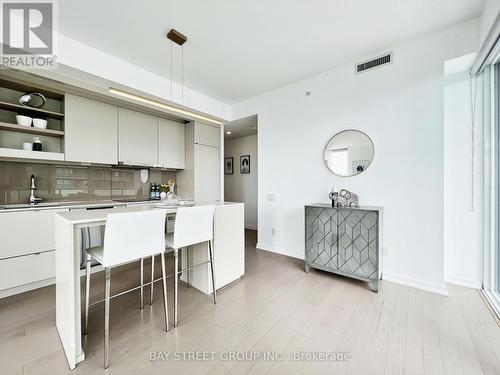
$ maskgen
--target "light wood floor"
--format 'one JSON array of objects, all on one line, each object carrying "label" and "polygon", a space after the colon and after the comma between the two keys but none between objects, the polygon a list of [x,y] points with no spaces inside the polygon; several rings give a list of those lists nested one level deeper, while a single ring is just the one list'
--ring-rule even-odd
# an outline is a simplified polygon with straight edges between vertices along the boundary
[{"label": "light wood floor", "polygon": [[[103,371],[103,309],[100,305],[91,310],[88,340],[85,344],[87,359],[69,372],[55,326],[55,291],[53,286],[0,300],[0,370],[1,374],[131,374],[366,374],[500,374],[500,330],[477,291],[449,285],[448,298],[383,281],[378,294],[372,293],[367,284],[317,271],[303,272],[302,262],[255,249],[255,232],[249,231],[247,235],[246,274],[242,280],[220,291],[218,305],[213,305],[210,298],[191,288],[180,287],[180,326],[167,333],[163,331],[163,323],[160,285],[155,289],[157,298],[152,306],[146,305],[143,311],[138,309],[138,292],[113,300],[111,307],[111,357],[109,370]],[[230,351],[257,352],[272,351],[292,355],[294,351],[348,353],[353,357],[346,362],[284,361],[222,361],[217,354],[215,361],[150,361],[150,351],[172,352],[209,351],[220,353]],[[138,282],[137,267],[128,267],[112,272],[112,287],[115,291]],[[102,295],[102,275],[96,274],[92,280],[92,299]]]}]

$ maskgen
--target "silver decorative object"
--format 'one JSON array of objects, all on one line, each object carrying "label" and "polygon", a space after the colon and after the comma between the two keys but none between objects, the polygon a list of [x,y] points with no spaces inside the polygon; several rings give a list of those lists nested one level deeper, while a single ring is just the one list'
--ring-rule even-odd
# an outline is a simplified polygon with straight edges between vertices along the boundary
[{"label": "silver decorative object", "polygon": [[36,108],[40,108],[44,106],[46,102],[46,99],[44,95],[40,93],[28,93],[30,94],[25,94],[20,97],[19,102],[22,105]]},{"label": "silver decorative object", "polygon": [[336,192],[332,191],[329,195],[329,197],[332,201],[332,207],[359,207],[358,195],[349,191],[343,188],[340,192]]}]

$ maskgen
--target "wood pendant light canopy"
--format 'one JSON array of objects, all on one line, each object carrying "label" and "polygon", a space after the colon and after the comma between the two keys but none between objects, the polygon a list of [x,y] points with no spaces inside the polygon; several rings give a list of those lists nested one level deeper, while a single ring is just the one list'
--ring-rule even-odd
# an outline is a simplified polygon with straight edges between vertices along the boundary
[{"label": "wood pendant light canopy", "polygon": [[174,29],[171,29],[167,34],[167,38],[174,42],[175,43],[181,46],[187,41],[187,37],[178,31]]}]

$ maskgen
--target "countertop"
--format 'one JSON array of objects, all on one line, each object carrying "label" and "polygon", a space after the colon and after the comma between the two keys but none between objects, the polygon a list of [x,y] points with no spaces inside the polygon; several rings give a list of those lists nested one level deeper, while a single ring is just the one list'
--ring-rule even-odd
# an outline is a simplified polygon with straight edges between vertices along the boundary
[{"label": "countertop", "polygon": [[[126,207],[120,206],[114,208],[110,208],[97,210],[82,210],[56,213],[56,215],[63,219],[65,221],[71,224],[81,224],[105,221],[108,214],[112,213],[133,212],[145,211],[155,209],[158,202],[151,202],[151,201],[146,204],[140,204],[130,205]],[[213,204],[217,207],[221,207],[242,204],[244,203],[228,202],[204,202],[202,203],[197,203],[196,206]],[[165,210],[167,214],[174,214],[178,208],[169,208],[157,207]]]},{"label": "countertop", "polygon": [[[72,210],[92,208],[120,207],[122,207],[137,205],[145,205],[149,204],[153,205],[162,202],[159,200],[103,200],[101,201],[87,201],[55,202],[43,202],[35,205],[21,204],[16,204],[0,205],[0,214],[3,213],[25,211],[52,210],[61,209],[68,209]],[[224,205],[235,204],[238,202],[197,202],[197,205],[206,204]]]},{"label": "countertop", "polygon": [[60,202],[43,202],[35,205],[21,204],[14,204],[0,205],[0,214],[3,213],[25,211],[52,210],[57,209],[75,209],[98,208],[111,206],[116,207],[123,207],[133,205],[154,203],[160,201],[142,200],[123,201],[105,200],[100,201],[82,201]]},{"label": "countertop", "polygon": [[348,207],[332,207],[331,203],[315,203],[311,204],[308,204],[304,206],[309,207],[328,208],[347,209],[356,210],[377,211],[381,212],[383,211],[383,207],[377,206],[368,206]]}]

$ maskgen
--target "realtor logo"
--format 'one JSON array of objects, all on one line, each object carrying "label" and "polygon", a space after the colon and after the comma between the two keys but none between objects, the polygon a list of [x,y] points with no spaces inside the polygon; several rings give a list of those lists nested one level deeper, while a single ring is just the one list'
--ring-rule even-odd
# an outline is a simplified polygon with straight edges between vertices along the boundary
[{"label": "realtor logo", "polygon": [[57,14],[56,0],[32,0],[27,2],[19,0],[0,0],[1,20],[1,39],[2,51],[0,63],[0,67],[24,69],[52,69],[57,68],[56,55],[57,48],[56,31]]},{"label": "realtor logo", "polygon": [[2,29],[3,43],[3,54],[12,54],[16,55],[31,54],[49,55],[53,53],[53,6],[52,2],[41,2],[37,3],[33,2],[2,2],[2,17],[3,25]]}]

